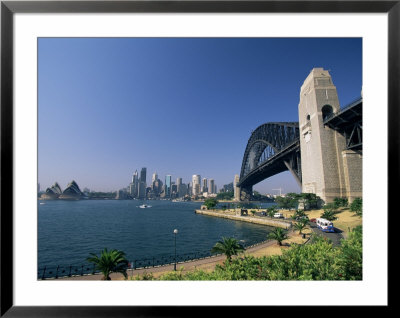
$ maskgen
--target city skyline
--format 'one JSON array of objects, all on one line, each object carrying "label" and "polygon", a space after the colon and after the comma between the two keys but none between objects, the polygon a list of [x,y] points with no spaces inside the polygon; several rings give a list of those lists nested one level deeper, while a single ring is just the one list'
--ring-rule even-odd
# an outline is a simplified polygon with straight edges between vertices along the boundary
[{"label": "city skyline", "polygon": [[[297,121],[300,86],[312,68],[323,67],[330,70],[342,107],[360,96],[362,88],[362,40],[358,38],[269,39],[265,38],[121,38],[117,39],[109,38],[39,38],[38,62],[39,96],[38,119],[38,180],[43,190],[57,182],[64,186],[74,179],[83,188],[87,187],[96,191],[114,191],[127,186],[136,167],[149,167],[163,178],[167,175],[179,177],[188,183],[194,173],[214,179],[219,188],[234,181],[235,174],[239,174],[245,148],[250,134],[261,124],[268,122]],[[290,172],[284,172],[255,185],[254,190],[264,193],[276,193],[276,189],[282,189],[282,193],[301,191]]]}]

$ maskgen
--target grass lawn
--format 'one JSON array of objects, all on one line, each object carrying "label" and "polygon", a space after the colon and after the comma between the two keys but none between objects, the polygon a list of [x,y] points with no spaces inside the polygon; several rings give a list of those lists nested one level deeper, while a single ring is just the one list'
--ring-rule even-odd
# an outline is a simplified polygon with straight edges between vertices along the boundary
[{"label": "grass lawn", "polygon": [[[336,215],[337,219],[333,221],[334,226],[339,229],[343,231],[343,235],[346,237],[349,232],[355,227],[362,224],[362,217],[358,216],[348,208],[339,208]],[[324,212],[323,208],[322,209],[314,210],[306,211],[306,214],[310,219],[315,218],[319,218]],[[289,217],[294,214],[295,210],[281,210],[281,212],[285,217]]]}]

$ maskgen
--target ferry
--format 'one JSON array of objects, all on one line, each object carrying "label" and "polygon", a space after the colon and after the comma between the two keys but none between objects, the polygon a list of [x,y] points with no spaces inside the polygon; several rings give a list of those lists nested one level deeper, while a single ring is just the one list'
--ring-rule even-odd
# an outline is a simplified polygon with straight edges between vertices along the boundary
[{"label": "ferry", "polygon": [[323,231],[324,232],[335,232],[333,225],[334,224],[330,221],[322,218],[317,218],[316,221],[317,227]]}]

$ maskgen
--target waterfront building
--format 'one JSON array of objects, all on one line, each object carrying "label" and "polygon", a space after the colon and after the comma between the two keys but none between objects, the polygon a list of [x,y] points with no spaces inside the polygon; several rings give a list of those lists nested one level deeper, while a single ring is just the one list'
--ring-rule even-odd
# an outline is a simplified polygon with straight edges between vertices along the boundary
[{"label": "waterfront building", "polygon": [[166,175],[165,177],[165,181],[166,191],[165,195],[167,198],[171,196],[171,190],[172,180],[172,176],[170,175]]},{"label": "waterfront building", "polygon": [[42,194],[40,198],[44,200],[52,200],[57,199],[62,192],[61,188],[57,182],[55,182],[55,184],[51,187],[46,189],[45,193]]},{"label": "waterfront building", "polygon": [[188,194],[188,185],[181,183],[182,184],[178,185],[178,190],[177,188],[178,193],[178,197],[183,197]]},{"label": "waterfront building", "polygon": [[144,182],[146,188],[146,179],[147,169],[148,168],[144,167],[141,169],[140,176],[140,182]]},{"label": "waterfront building", "polygon": [[214,179],[209,179],[209,193],[215,193],[215,188],[214,190],[215,185],[214,183]]},{"label": "waterfront building", "polygon": [[[196,195],[200,194],[200,184],[201,176],[199,175],[193,175],[192,178],[192,195]],[[197,189],[199,190],[196,190]]]},{"label": "waterfront building", "polygon": [[233,182],[230,183],[223,186],[223,191],[221,192],[232,192],[234,191]]},{"label": "waterfront building", "polygon": [[200,184],[195,183],[197,184],[194,185],[193,194],[194,195],[200,195],[201,193],[201,188]]},{"label": "waterfront building", "polygon": [[234,178],[234,200],[236,201],[240,201],[240,187],[237,186],[237,185],[239,182],[239,176],[237,173]]},{"label": "waterfront building", "polygon": [[140,181],[138,185],[138,198],[140,199],[144,199],[146,196],[146,186],[145,182],[141,181]]},{"label": "waterfront building", "polygon": [[158,175],[157,172],[154,172],[152,176],[152,183],[153,183],[158,179]]},{"label": "waterfront building", "polygon": [[139,184],[138,173],[136,169],[135,172],[132,177],[132,181],[129,188],[130,188],[130,193],[133,198],[136,198],[138,195],[138,182]]},{"label": "waterfront building", "polygon": [[162,191],[162,188],[163,184],[161,180],[159,179],[155,179],[157,180],[153,181],[152,185],[152,189],[155,196],[155,197],[159,197]]},{"label": "waterfront building", "polygon": [[207,178],[203,178],[203,182],[202,191],[203,193],[206,192],[206,194],[209,190],[207,184],[208,181]]},{"label": "waterfront building", "polygon": [[81,199],[84,195],[80,189],[77,183],[73,180],[68,184],[66,189],[59,195],[59,199],[70,200],[77,200]]}]

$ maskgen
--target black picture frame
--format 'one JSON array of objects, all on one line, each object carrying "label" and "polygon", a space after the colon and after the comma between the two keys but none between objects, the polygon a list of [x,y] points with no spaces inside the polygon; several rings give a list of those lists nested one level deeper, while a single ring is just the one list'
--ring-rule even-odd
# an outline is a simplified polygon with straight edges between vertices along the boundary
[{"label": "black picture frame", "polygon": [[[388,175],[388,206],[391,207],[395,197],[399,176],[399,137],[400,127],[397,123],[399,116],[400,66],[399,62],[400,50],[400,1],[261,1],[182,1],[1,1],[1,183],[0,187],[1,202],[1,316],[8,317],[147,317],[163,317],[190,316],[194,314],[202,314],[206,307],[194,308],[189,306],[153,307],[103,306],[34,306],[30,307],[14,306],[13,299],[13,140],[13,13],[81,13],[164,12],[172,13],[207,12],[242,12],[253,13],[257,12],[286,13],[388,13],[388,21],[388,142],[389,156],[388,167],[390,171]],[[299,308],[292,306],[284,311],[300,313]]]}]

